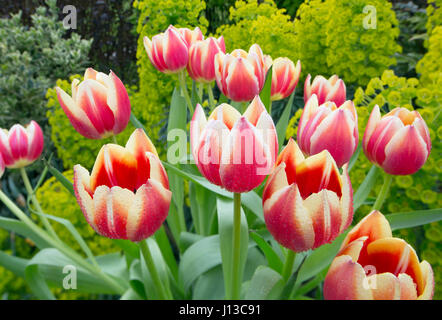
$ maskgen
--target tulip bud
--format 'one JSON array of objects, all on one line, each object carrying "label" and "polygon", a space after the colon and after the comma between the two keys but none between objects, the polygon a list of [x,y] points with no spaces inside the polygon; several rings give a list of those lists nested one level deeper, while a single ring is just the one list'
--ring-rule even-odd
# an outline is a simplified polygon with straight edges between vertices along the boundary
[{"label": "tulip bud", "polygon": [[109,75],[96,71],[89,67],[85,72],[84,81],[80,83],[79,79],[74,79],[72,83],[72,96],[69,96],[65,91],[58,87],[56,89],[59,102],[74,128],[83,136],[90,139],[102,139],[113,135],[117,135],[125,129],[130,119],[131,108],[129,98],[126,90],[120,79],[111,71]]},{"label": "tulip bud", "polygon": [[296,67],[291,59],[285,58],[278,58],[273,61],[272,77],[271,98],[272,101],[280,100],[290,96],[295,89],[298,82],[301,71],[301,65],[299,59],[297,62]]},{"label": "tulip bud", "polygon": [[341,176],[334,160],[326,150],[309,158],[305,158],[294,140],[290,139],[288,144],[278,156],[273,172],[269,177],[263,192],[263,207],[266,226],[274,238],[283,246],[295,252],[300,252],[316,248],[324,244],[331,242],[349,226],[353,218],[352,197],[352,189],[347,170],[347,164],[343,168],[343,172]]},{"label": "tulip bud", "polygon": [[0,129],[0,155],[2,156],[4,163],[7,168],[21,168],[27,166],[37,160],[40,156],[43,150],[44,144],[43,132],[37,122],[31,121],[25,128],[19,124],[13,125],[10,130]]},{"label": "tulip bud", "polygon": [[156,230],[160,228],[167,216],[171,199],[167,174],[158,157],[156,149],[142,129],[136,129],[129,139],[125,147],[113,144],[104,145],[98,155],[91,174],[80,165],[74,165],[74,189],[77,200],[87,221],[98,234],[113,239],[128,239],[132,241],[140,241],[154,234]]},{"label": "tulip bud", "polygon": [[432,299],[434,290],[434,278],[432,269],[429,263],[425,261],[420,262],[414,249],[402,239],[392,237],[391,229],[387,220],[379,211],[373,211],[359,222],[346,236],[339,252],[333,261],[325,278],[323,294],[326,300],[413,300],[417,299],[428,300]]},{"label": "tulip bud", "polygon": [[[185,31],[181,31],[170,25],[165,32],[156,35],[150,40],[146,35],[143,40],[145,48],[151,62],[157,70],[166,74],[177,73],[185,68],[188,62],[188,51],[190,44],[193,40],[193,35]],[[183,36],[184,34],[187,38],[187,41]]]},{"label": "tulip bud", "polygon": [[256,43],[250,48],[248,53],[241,49],[236,49],[230,54],[225,54],[220,52],[215,55],[215,76],[218,87],[224,95],[234,101],[241,102],[251,101],[262,89],[265,81],[266,71],[265,59],[261,49]]},{"label": "tulip bud", "polygon": [[2,156],[0,153],[0,178],[1,178],[5,170],[5,164]]},{"label": "tulip bud", "polygon": [[373,109],[366,127],[363,139],[363,148],[366,155],[369,160],[383,169],[386,173],[394,175],[408,175],[417,172],[425,163],[431,151],[431,141],[428,128],[425,122],[418,111],[410,111],[404,108],[396,108],[381,118],[380,108],[376,105]]},{"label": "tulip bud", "polygon": [[197,41],[201,41],[205,38],[204,37],[199,27],[197,27],[193,30],[191,30],[187,28],[179,28],[177,29],[182,36],[185,41],[189,49],[194,43],[196,43]]},{"label": "tulip bud", "polygon": [[193,44],[190,48],[189,53],[189,62],[187,68],[189,74],[191,78],[198,82],[209,83],[215,80],[215,72],[214,59],[215,55],[219,52],[225,53],[225,44],[222,35],[220,38],[216,39],[212,37],[202,41],[198,41]]},{"label": "tulip bud", "polygon": [[306,79],[304,89],[304,102],[306,103],[310,98],[313,94],[317,94],[319,106],[328,101],[333,101],[338,107],[346,101],[346,87],[344,82],[336,75],[334,75],[327,80],[322,76],[316,76],[314,79],[312,84],[310,86],[311,75],[309,74]]},{"label": "tulip bud", "polygon": [[351,157],[357,148],[359,140],[357,115],[356,110],[352,101],[347,101],[337,108],[334,102],[327,102],[318,106],[318,100],[315,93],[307,102],[300,119],[297,134],[297,139],[300,147],[303,152],[308,155],[316,154],[324,150],[328,150],[340,168],[346,163],[348,163]]},{"label": "tulip bud", "polygon": [[277,155],[278,145],[276,130],[272,119],[257,95],[243,115],[230,105],[222,104],[214,109],[207,121],[202,107],[198,104],[190,126],[191,146],[194,159],[199,170],[209,181],[230,191],[238,193],[249,191],[260,185],[272,168]]}]

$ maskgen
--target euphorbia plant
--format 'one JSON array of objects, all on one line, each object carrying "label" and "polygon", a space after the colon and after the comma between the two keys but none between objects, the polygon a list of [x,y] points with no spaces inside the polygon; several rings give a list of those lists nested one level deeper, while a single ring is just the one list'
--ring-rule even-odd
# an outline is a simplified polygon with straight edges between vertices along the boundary
[{"label": "euphorbia plant", "polygon": [[[75,196],[86,220],[97,233],[110,239],[122,249],[120,253],[95,257],[71,222],[43,211],[34,195],[35,191],[22,168],[23,179],[29,194],[29,210],[42,219],[43,229],[0,190],[0,199],[20,221],[0,217],[1,226],[30,238],[40,249],[31,260],[19,260],[6,254],[0,255],[0,263],[25,276],[35,295],[40,298],[55,298],[46,284],[61,286],[64,278],[53,271],[67,263],[78,267],[78,290],[110,294],[123,299],[221,299],[290,299],[306,298],[309,292],[323,282],[326,268],[331,265],[325,280],[324,295],[325,299],[420,298],[431,299],[434,286],[431,266],[424,261],[420,263],[412,248],[402,240],[391,237],[391,230],[421,225],[442,219],[442,209],[384,215],[376,211],[365,218],[348,233],[354,212],[354,204],[365,202],[377,176],[369,174],[354,195],[348,173],[358,159],[357,111],[347,98],[344,83],[336,75],[329,79],[317,77],[311,85],[308,77],[305,86],[306,105],[298,130],[298,144],[291,138],[283,148],[285,132],[301,67],[286,58],[276,58],[273,62],[255,43],[248,52],[239,48],[226,55],[223,38],[203,40],[201,30],[170,27],[164,33],[145,39],[146,56],[159,71],[176,77],[181,90],[174,89],[169,112],[167,158],[161,161],[154,145],[148,137],[150,128],[144,128],[132,112],[124,84],[112,72],[108,75],[87,68],[83,83],[73,82],[72,97],[58,90],[60,104],[76,130],[86,138],[97,139],[116,135],[124,129],[129,119],[136,128],[124,147],[116,143],[103,145],[90,174],[81,164],[75,164],[73,184],[47,162],[47,169]],[[383,118],[375,107],[364,136],[363,147],[369,159],[390,174],[409,174],[419,169],[428,157],[431,145],[426,125],[417,112],[409,113],[401,109],[393,110]],[[26,129],[16,124],[10,131],[0,131],[0,178],[5,168],[15,169],[37,161],[44,144],[37,124],[33,122]],[[207,113],[200,103],[205,97],[194,83],[190,96],[186,84],[186,69],[193,81],[209,84],[215,80],[227,103],[216,103],[209,87],[208,94],[211,110]],[[51,226],[51,222],[65,225],[83,250],[80,254],[61,241]],[[271,101],[291,96],[276,126],[272,117]],[[378,279],[379,291],[364,289],[358,280]],[[364,274],[364,267],[374,265],[382,273],[375,277]],[[378,209],[386,198],[388,186],[382,189],[373,209]],[[185,195],[190,199],[190,217],[184,215]],[[415,153],[404,142],[408,136]],[[407,163],[402,164],[396,159],[407,156]],[[184,181],[188,182],[189,192],[185,194]],[[190,153],[187,143],[189,121]]]}]

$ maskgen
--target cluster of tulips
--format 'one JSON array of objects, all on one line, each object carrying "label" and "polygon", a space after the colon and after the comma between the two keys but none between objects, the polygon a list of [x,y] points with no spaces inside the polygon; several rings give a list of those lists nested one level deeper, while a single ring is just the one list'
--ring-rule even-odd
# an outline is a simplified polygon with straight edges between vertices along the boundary
[{"label": "cluster of tulips", "polygon": [[[270,113],[259,97],[270,68],[272,73],[271,100],[280,100],[291,95],[297,85],[301,71],[301,62],[294,63],[288,58],[273,58],[264,54],[256,43],[247,52],[239,48],[226,55],[223,37],[205,39],[198,27],[192,30],[170,26],[165,32],[143,40],[148,57],[158,71],[169,74],[178,74],[184,96],[188,95],[185,85],[186,73],[194,80],[210,87],[214,81],[223,95],[235,102],[250,103],[242,113],[230,104],[213,105],[208,119],[202,106],[186,103],[193,115],[190,125],[191,153],[200,173],[210,182],[234,193],[235,203],[233,214],[236,218],[240,213],[241,194],[253,190],[266,180],[262,195],[262,203],[266,225],[272,236],[284,247],[294,252],[303,252],[331,242],[349,227],[353,218],[353,193],[347,167],[359,144],[357,111],[352,101],[346,99],[346,85],[336,74],[329,79],[317,75],[312,82],[309,74],[304,87],[305,106],[299,124],[296,143],[292,137],[279,154],[277,133]],[[166,172],[153,144],[142,129],[135,129],[124,147],[116,144],[106,144],[100,150],[91,173],[79,164],[74,167],[74,187],[76,198],[87,221],[98,234],[114,239],[127,239],[138,242],[153,235],[167,217],[172,196]],[[426,261],[420,262],[413,248],[403,240],[393,237],[388,222],[379,211],[374,210],[355,226],[347,235],[326,276],[323,290],[325,299],[432,299],[434,279],[431,267]],[[397,108],[382,116],[380,108],[375,106],[368,121],[362,141],[362,148],[368,159],[390,175],[409,175],[419,170],[429,156],[431,145],[428,128],[418,111]],[[83,81],[73,80],[71,96],[57,87],[58,101],[75,129],[87,139],[100,139],[119,134],[128,124],[131,111],[130,102],[124,85],[114,73],[107,75],[88,68]],[[33,121],[25,128],[17,124],[9,130],[0,130],[0,176],[6,168],[23,168],[38,159],[43,149],[43,134],[37,123]],[[367,265],[376,268],[376,274],[366,276]],[[229,298],[239,298],[239,292],[233,292]],[[371,280],[377,282],[375,287],[366,286]],[[237,245],[239,240],[233,232],[233,243]]]}]

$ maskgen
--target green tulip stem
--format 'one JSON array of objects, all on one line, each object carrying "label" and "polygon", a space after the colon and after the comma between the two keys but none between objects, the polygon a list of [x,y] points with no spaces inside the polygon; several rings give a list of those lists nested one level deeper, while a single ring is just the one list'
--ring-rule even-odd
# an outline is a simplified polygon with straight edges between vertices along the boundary
[{"label": "green tulip stem", "polygon": [[198,97],[201,103],[203,102],[203,98],[204,84],[200,82],[198,84],[198,93],[197,91]]},{"label": "green tulip stem", "polygon": [[117,139],[115,135],[112,135],[112,139],[114,144],[118,145],[118,143]]},{"label": "green tulip stem", "polygon": [[159,273],[157,269],[150,250],[147,240],[144,240],[139,242],[140,249],[145,261],[147,268],[154,283],[159,297],[162,300],[169,300],[173,299],[170,292],[164,287],[159,275]]},{"label": "green tulip stem", "polygon": [[215,107],[215,102],[214,98],[213,91],[211,84],[209,84],[211,83],[207,84],[207,88],[209,99],[210,112],[211,110],[212,112]]},{"label": "green tulip stem", "polygon": [[183,95],[186,101],[187,106],[189,110],[191,118],[193,116],[194,110],[187,88],[186,83],[186,78],[185,69],[184,69],[178,73],[179,83],[180,83],[182,95]]},{"label": "green tulip stem", "polygon": [[79,266],[94,274],[112,287],[116,293],[123,294],[127,289],[123,287],[111,277],[106,274],[96,265],[92,265],[89,263],[81,256],[65,244],[57,241],[52,237],[48,233],[33,222],[16,204],[9,199],[7,195],[3,193],[0,188],[0,199],[10,211],[32,231],[43,240],[64,254]]},{"label": "green tulip stem", "polygon": [[28,196],[31,200],[39,214],[38,215],[40,218],[45,228],[53,238],[60,242],[61,242],[44,213],[41,207],[39,202],[35,196],[34,191],[32,187],[29,179],[25,169],[23,166],[20,170],[20,171]]},{"label": "green tulip stem", "polygon": [[232,261],[232,280],[231,291],[227,298],[227,299],[232,300],[239,300],[240,298],[241,285],[242,279],[240,279],[240,248],[241,226],[241,193],[234,193],[234,208],[233,231],[233,238],[232,245],[233,243],[232,252],[233,256]]},{"label": "green tulip stem", "polygon": [[388,174],[384,173],[384,182],[380,192],[372,208],[372,210],[380,210],[382,207],[385,200],[388,195],[389,191],[392,181],[393,176]]},{"label": "green tulip stem", "polygon": [[291,276],[295,258],[296,257],[296,253],[294,251],[290,250],[288,250],[286,257],[285,262],[283,266],[282,275],[284,280],[287,281],[290,277]]}]

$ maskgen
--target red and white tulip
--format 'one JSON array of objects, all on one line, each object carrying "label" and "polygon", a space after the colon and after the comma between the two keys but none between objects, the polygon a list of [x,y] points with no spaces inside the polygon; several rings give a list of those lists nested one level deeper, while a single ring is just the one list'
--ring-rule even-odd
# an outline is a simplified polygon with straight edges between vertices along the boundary
[{"label": "red and white tulip", "polygon": [[154,234],[157,229],[161,227],[168,214],[171,197],[167,175],[154,146],[142,129],[136,129],[129,139],[125,147],[113,144],[104,145],[98,155],[91,174],[80,165],[74,165],[74,189],[77,200],[87,221],[98,234],[113,239],[128,239],[134,241],[140,241]]},{"label": "red and white tulip", "polygon": [[[296,66],[294,64],[289,58],[285,58],[279,57],[273,61],[271,94],[271,100],[274,101],[283,99],[291,95],[295,89],[299,80],[300,75],[301,71],[301,64],[298,59]],[[267,66],[270,62],[266,62]]]},{"label": "red and white tulip", "polygon": [[44,143],[43,133],[38,123],[32,120],[27,126],[23,127],[22,125],[18,124],[13,125],[9,131],[5,129],[0,129],[0,155],[2,156],[4,163],[7,168],[21,168],[29,165],[38,159],[43,151]]},{"label": "red and white tulip", "polygon": [[302,151],[308,155],[313,155],[327,149],[340,167],[349,162],[351,157],[357,148],[359,139],[357,113],[353,102],[349,100],[337,107],[334,102],[329,102],[319,105],[316,93],[307,101],[300,119],[297,134],[297,140]]},{"label": "red and white tulip", "polygon": [[215,76],[218,87],[224,95],[234,101],[241,102],[251,101],[262,90],[265,80],[267,67],[265,63],[265,58],[259,45],[255,44],[250,48],[248,53],[241,49],[236,49],[230,54],[225,54],[220,52],[215,55]]},{"label": "red and white tulip", "polygon": [[363,139],[363,149],[368,159],[373,163],[381,167],[386,173],[394,175],[408,175],[417,172],[424,164],[428,158],[431,150],[431,141],[428,128],[425,122],[418,111],[410,111],[405,108],[395,108],[387,114],[381,117],[379,106],[376,105],[373,109],[366,128]]},{"label": "red and white tulip", "polygon": [[189,33],[184,30],[180,30],[171,25],[170,25],[165,32],[153,36],[151,41],[147,36],[143,37],[145,49],[153,66],[161,72],[168,74],[177,73],[184,69],[188,62],[188,51],[191,43],[198,38],[197,33],[193,34],[189,29]]},{"label": "red and white tulip", "polygon": [[384,216],[378,211],[373,211],[358,223],[349,233],[346,237],[339,252],[333,261],[326,276],[324,284],[324,298],[328,300],[413,300],[418,299],[427,300],[432,299],[434,290],[434,278],[432,269],[429,263],[425,261],[420,262],[414,249],[402,239],[392,237],[390,225]]},{"label": "red and white tulip", "polygon": [[346,101],[346,87],[344,81],[336,75],[334,75],[327,80],[327,79],[320,75],[315,77],[311,85],[311,75],[309,74],[306,79],[304,87],[304,102],[306,103],[310,98],[313,94],[317,94],[319,106],[328,101],[333,101],[338,107]]},{"label": "red and white tulip", "polygon": [[199,170],[209,181],[230,191],[238,193],[250,191],[261,184],[273,166],[277,155],[278,147],[277,135],[274,123],[257,95],[242,116],[235,108],[227,104],[222,104],[215,108],[207,120],[202,107],[198,104],[190,126],[191,149],[194,159]]},{"label": "red and white tulip", "polygon": [[279,155],[272,173],[269,177],[263,192],[263,207],[266,226],[275,239],[283,246],[295,252],[300,252],[316,248],[324,244],[331,242],[349,226],[353,217],[352,188],[347,169],[347,164],[343,168],[342,176],[329,152],[325,150],[311,157],[305,158],[294,140],[290,139],[288,144]]},{"label": "red and white tulip", "polygon": [[56,89],[59,102],[74,128],[83,136],[90,139],[102,139],[113,135],[117,135],[125,129],[130,119],[131,108],[128,94],[121,80],[111,71],[109,75],[96,71],[89,67],[85,72],[84,79],[81,83],[78,79],[74,79],[72,83],[72,96],[69,96],[65,91],[58,87]]},{"label": "red and white tulip", "polygon": [[218,39],[211,37],[204,40],[195,42],[189,49],[189,62],[187,68],[190,77],[198,82],[207,83],[212,83],[215,79],[215,70],[214,59],[215,55],[219,52],[225,53],[225,46],[224,39],[221,35]]}]

